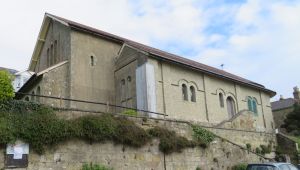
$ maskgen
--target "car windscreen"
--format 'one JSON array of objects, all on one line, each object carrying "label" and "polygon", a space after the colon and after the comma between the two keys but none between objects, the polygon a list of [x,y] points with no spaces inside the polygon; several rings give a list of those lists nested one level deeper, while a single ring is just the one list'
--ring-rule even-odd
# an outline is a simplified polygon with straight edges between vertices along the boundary
[{"label": "car windscreen", "polygon": [[248,165],[247,170],[277,170],[279,169],[275,167],[270,165]]}]

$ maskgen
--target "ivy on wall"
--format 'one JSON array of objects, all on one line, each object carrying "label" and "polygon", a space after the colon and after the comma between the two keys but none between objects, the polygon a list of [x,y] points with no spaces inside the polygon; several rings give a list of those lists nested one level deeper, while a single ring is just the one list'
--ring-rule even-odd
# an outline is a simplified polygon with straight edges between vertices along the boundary
[{"label": "ivy on wall", "polygon": [[200,146],[204,148],[214,139],[214,135],[210,132],[197,126],[193,126],[194,138],[193,140],[189,140],[185,137],[179,136],[173,131],[160,127],[156,127],[146,130],[135,124],[133,121],[129,120],[125,117],[117,117],[110,114],[94,115],[89,115],[70,120],[60,119],[55,115],[53,110],[47,106],[30,102],[13,100],[0,103],[0,145],[4,145],[15,142],[18,138],[30,144],[31,148],[39,154],[43,153],[47,147],[56,145],[61,142],[75,138],[81,139],[91,143],[96,142],[100,142],[111,141],[117,144],[121,144],[133,147],[139,147],[143,146],[153,138],[157,138],[160,140],[159,147],[160,151],[167,154],[174,152],[179,152],[184,148]]}]

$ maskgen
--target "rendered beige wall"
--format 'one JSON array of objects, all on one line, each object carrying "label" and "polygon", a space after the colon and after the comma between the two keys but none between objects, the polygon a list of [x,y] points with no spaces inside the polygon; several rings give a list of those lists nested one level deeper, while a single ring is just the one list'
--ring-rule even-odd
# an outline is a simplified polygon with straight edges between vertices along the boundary
[{"label": "rendered beige wall", "polygon": [[[104,39],[87,34],[75,31],[71,31],[71,80],[70,84],[71,88],[71,98],[85,100],[115,104],[115,81],[114,77],[115,65],[115,59],[121,47],[120,45]],[[74,101],[71,105],[73,107],[85,109],[95,109],[99,111],[103,111],[103,107],[95,105],[89,105],[81,103],[74,103]],[[91,66],[90,56],[94,56],[95,65]]]},{"label": "rendered beige wall", "polygon": [[[257,101],[257,108],[258,112],[257,117],[253,112],[253,116],[256,122],[258,132],[259,131],[272,131],[273,129],[271,126],[273,119],[269,101],[270,99],[269,95],[264,92],[223,79],[218,78],[177,65],[159,61],[153,58],[149,58],[149,62],[154,66],[155,70],[156,83],[157,107],[158,112],[164,112],[168,114],[170,118],[182,119],[191,121],[206,122],[216,124],[228,119],[229,119],[226,103],[226,98],[230,96],[234,99],[237,113],[243,110],[248,110],[247,99],[248,96],[254,97]],[[183,101],[181,85],[183,82],[188,85],[188,90],[190,85],[196,86],[196,95],[197,97],[196,102],[187,101]],[[219,93],[222,92],[224,96],[224,108],[220,107],[219,98]]]}]

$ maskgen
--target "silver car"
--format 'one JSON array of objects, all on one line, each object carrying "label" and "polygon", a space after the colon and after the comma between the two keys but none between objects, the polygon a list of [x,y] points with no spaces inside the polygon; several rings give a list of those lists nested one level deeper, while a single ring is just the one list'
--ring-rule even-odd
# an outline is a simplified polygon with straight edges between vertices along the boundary
[{"label": "silver car", "polygon": [[289,163],[264,163],[260,164],[250,164],[247,166],[247,170],[299,170],[298,168],[293,165]]}]

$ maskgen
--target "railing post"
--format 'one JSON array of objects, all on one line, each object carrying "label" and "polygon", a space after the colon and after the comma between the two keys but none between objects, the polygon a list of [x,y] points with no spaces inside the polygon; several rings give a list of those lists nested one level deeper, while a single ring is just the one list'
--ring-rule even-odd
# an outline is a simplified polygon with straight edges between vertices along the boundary
[{"label": "railing post", "polygon": [[107,100],[106,107],[106,112],[109,113],[109,102]]}]

